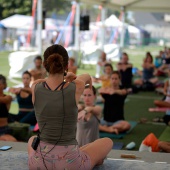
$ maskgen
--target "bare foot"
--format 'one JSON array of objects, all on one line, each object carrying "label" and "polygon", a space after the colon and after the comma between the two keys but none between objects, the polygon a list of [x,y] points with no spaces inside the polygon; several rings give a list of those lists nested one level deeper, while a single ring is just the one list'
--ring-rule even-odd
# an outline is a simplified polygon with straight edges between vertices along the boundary
[{"label": "bare foot", "polygon": [[110,133],[112,133],[119,134],[118,129],[114,128],[113,126],[109,126],[108,128]]},{"label": "bare foot", "polygon": [[119,133],[118,129],[115,129],[114,127],[114,132],[112,132],[118,135]]}]

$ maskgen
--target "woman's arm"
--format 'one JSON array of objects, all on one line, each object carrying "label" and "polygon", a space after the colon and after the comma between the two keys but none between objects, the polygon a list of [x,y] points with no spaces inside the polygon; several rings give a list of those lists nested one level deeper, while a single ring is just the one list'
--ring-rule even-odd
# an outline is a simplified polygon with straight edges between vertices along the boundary
[{"label": "woman's arm", "polygon": [[119,89],[105,88],[100,88],[99,91],[100,94],[107,94],[112,95],[113,94],[126,95],[127,94],[127,90],[125,89]]},{"label": "woman's arm", "polygon": [[101,94],[110,94],[110,88],[101,88],[97,91]]},{"label": "woman's arm", "polygon": [[32,92],[31,88],[27,87],[29,88],[24,88],[26,87],[22,88],[10,88],[9,91],[10,92],[17,95],[18,94],[22,91],[26,92],[30,94],[32,94]]},{"label": "woman's arm", "polygon": [[90,84],[89,85],[90,89],[92,89],[92,83],[91,76],[88,74],[83,74],[78,76],[77,75],[76,81],[80,81],[84,83],[84,85]]},{"label": "woman's arm", "polygon": [[26,93],[32,94],[32,92],[31,88],[27,87],[29,88],[21,88],[21,91],[28,92]]},{"label": "woman's arm", "polygon": [[83,105],[79,104],[78,105],[78,112],[82,111],[85,107]]},{"label": "woman's arm", "polygon": [[88,74],[84,74],[77,76],[77,77],[74,82],[75,82],[76,86],[76,102],[78,106],[79,100],[85,88],[85,85],[89,85],[89,88],[92,89],[92,83],[91,76]]},{"label": "woman's arm", "polygon": [[166,81],[164,85],[164,95],[166,96],[170,96],[170,95],[167,94],[167,92],[169,85],[169,81]]},{"label": "woman's arm", "polygon": [[10,104],[12,100],[12,97],[9,95],[7,95],[3,97],[0,97],[0,101],[1,103]]},{"label": "woman's arm", "polygon": [[127,90],[125,89],[118,89],[114,90],[116,89],[111,89],[110,91],[110,95],[114,94],[123,95],[127,95]]},{"label": "woman's arm", "polygon": [[100,117],[101,111],[102,113],[102,108],[99,106],[90,106],[86,107],[78,113],[78,120],[89,120],[92,114],[98,117]]},{"label": "woman's arm", "polygon": [[83,109],[88,113],[91,113],[97,116],[99,116],[101,114],[102,110],[103,109],[99,106],[88,106]]}]

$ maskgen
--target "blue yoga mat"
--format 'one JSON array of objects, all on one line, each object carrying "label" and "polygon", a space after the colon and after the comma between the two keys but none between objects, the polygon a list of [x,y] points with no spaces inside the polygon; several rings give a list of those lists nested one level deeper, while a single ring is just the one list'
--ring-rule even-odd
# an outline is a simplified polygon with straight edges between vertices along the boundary
[{"label": "blue yoga mat", "polygon": [[124,144],[123,142],[114,142],[113,148],[111,149],[117,150],[121,150],[123,148]]},{"label": "blue yoga mat", "polygon": [[105,137],[107,137],[115,139],[119,139],[123,138],[126,134],[130,133],[132,130],[137,124],[137,122],[133,121],[127,121],[129,122],[131,126],[130,130],[129,130],[126,132],[121,133],[117,135],[112,133],[100,132],[100,138]]}]

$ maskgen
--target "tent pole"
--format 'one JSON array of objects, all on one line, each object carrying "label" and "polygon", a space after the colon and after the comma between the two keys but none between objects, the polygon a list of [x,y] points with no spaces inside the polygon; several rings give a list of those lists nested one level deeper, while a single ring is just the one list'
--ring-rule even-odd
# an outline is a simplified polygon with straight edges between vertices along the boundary
[{"label": "tent pole", "polygon": [[102,24],[101,33],[101,46],[102,50],[104,50],[105,40],[105,26],[106,12],[106,7],[103,6],[101,12],[101,20]]},{"label": "tent pole", "polygon": [[37,19],[38,17],[37,22],[37,32],[38,30],[37,34],[38,40],[37,39],[38,50],[38,54],[41,55],[42,53],[42,0],[38,0],[37,13]]},{"label": "tent pole", "polygon": [[75,41],[74,39],[75,45],[75,49],[78,50],[80,49],[79,37],[80,31],[80,5],[78,0],[76,3],[76,9],[75,24]]},{"label": "tent pole", "polygon": [[124,47],[124,43],[125,33],[125,7],[123,7],[121,8],[122,14],[122,30],[120,40],[120,47],[121,49],[120,50],[122,51]]}]

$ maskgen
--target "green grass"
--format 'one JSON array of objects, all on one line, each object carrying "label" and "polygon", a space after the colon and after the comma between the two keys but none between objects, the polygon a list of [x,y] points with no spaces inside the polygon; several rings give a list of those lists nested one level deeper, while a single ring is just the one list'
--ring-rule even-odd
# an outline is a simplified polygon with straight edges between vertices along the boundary
[{"label": "green grass", "polygon": [[149,120],[147,121],[152,121],[152,120],[154,117],[163,115],[163,113],[157,112],[155,113],[154,111],[153,113],[148,111],[148,108],[154,107],[153,101],[156,99],[162,99],[163,96],[161,95],[159,95],[154,92],[139,92],[139,93],[131,95],[130,95],[127,97],[128,101],[125,105],[125,117],[128,121],[129,120],[139,121],[140,118],[146,118]]},{"label": "green grass", "polygon": [[124,144],[123,150],[124,148],[125,150],[126,145],[131,142],[135,142],[136,146],[133,150],[139,150],[139,147],[144,138],[150,133],[154,133],[157,138],[159,138],[161,134],[162,134],[166,127],[165,125],[161,125],[145,124],[138,124],[129,134],[125,135],[126,136],[122,139],[113,139],[114,142],[123,142]]},{"label": "green grass", "polygon": [[159,138],[160,140],[165,141],[169,141],[170,143],[170,137],[169,139],[170,131],[170,127],[166,127],[166,128]]}]

